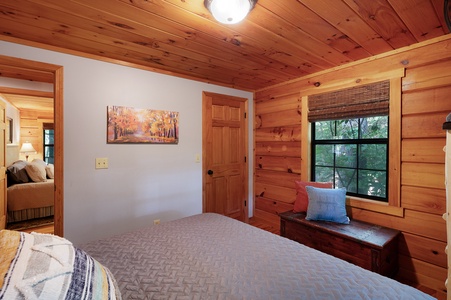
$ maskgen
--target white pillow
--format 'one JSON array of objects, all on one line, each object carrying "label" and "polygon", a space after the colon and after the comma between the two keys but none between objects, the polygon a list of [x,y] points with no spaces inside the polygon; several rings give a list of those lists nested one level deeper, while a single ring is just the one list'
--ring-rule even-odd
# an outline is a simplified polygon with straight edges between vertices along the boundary
[{"label": "white pillow", "polygon": [[54,165],[52,164],[48,164],[45,169],[46,170],[46,174],[48,178],[53,179],[54,177]]},{"label": "white pillow", "polygon": [[44,166],[44,169],[47,165],[47,163],[41,159],[33,159],[32,163],[36,163],[41,165]]},{"label": "white pillow", "polygon": [[46,174],[46,168],[42,164],[35,162],[33,162],[27,165],[26,165],[25,169],[28,175],[33,182],[43,182],[47,181]]}]

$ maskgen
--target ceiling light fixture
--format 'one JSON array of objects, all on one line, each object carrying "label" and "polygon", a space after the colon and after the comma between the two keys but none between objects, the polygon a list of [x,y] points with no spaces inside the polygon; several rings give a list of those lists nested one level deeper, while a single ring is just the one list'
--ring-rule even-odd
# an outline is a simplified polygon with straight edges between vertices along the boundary
[{"label": "ceiling light fixture", "polygon": [[243,20],[247,15],[254,7],[258,0],[204,0],[204,5],[210,12],[217,21],[224,24],[235,24]]}]

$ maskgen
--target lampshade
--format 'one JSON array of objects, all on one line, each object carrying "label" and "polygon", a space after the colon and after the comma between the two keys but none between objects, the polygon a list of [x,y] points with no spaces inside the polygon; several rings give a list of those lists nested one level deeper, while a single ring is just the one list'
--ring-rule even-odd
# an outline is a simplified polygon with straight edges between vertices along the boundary
[{"label": "lampshade", "polygon": [[216,20],[224,24],[235,24],[241,21],[246,17],[250,10],[252,10],[258,0],[204,0],[204,5],[211,13]]},{"label": "lampshade", "polygon": [[36,151],[32,145],[32,144],[28,142],[24,142],[21,147],[20,152],[25,154],[27,162],[28,160],[29,154],[33,154],[37,152]]}]

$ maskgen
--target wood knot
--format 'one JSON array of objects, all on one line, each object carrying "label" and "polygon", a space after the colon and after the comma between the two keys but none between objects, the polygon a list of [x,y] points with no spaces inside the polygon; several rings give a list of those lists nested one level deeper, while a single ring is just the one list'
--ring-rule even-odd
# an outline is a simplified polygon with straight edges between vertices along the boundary
[{"label": "wood knot", "polygon": [[117,27],[130,30],[134,30],[134,28],[125,24],[116,22],[108,21],[106,21],[110,24]]},{"label": "wood knot", "polygon": [[236,46],[240,46],[241,45],[241,41],[235,38],[233,38],[232,40],[231,38],[231,43]]}]

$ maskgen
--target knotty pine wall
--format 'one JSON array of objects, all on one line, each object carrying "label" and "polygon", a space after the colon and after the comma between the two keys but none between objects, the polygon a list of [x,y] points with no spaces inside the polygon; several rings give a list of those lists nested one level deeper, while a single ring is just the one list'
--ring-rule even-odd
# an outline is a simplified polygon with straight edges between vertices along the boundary
[{"label": "knotty pine wall", "polygon": [[[42,119],[41,115],[34,111],[30,110],[22,110],[20,114],[20,139],[19,146],[21,147],[24,142],[30,142],[33,146],[37,153],[35,154],[30,154],[28,160],[30,162],[34,159],[43,159],[43,123],[53,123],[53,118]],[[20,159],[25,160],[25,155],[20,154]]]},{"label": "knotty pine wall", "polygon": [[310,157],[302,157],[301,140],[309,138],[307,129],[302,127],[302,97],[313,92],[315,82],[331,88],[364,83],[372,78],[383,78],[385,73],[397,68],[405,68],[405,75],[402,79],[401,96],[401,134],[400,138],[401,156],[400,201],[403,215],[399,216],[370,209],[347,206],[350,217],[397,229],[403,231],[399,247],[400,268],[398,277],[446,292],[444,282],[447,277],[445,246],[446,242],[446,227],[442,215],[446,209],[444,167],[445,157],[443,150],[445,143],[445,132],[441,129],[446,116],[451,110],[451,38],[445,37],[380,56],[375,59],[324,72],[261,90],[255,92],[255,120],[254,135],[255,139],[254,198],[254,217],[266,219],[278,227],[279,222],[278,213],[292,209],[295,196],[294,179],[305,178],[300,166]]}]

